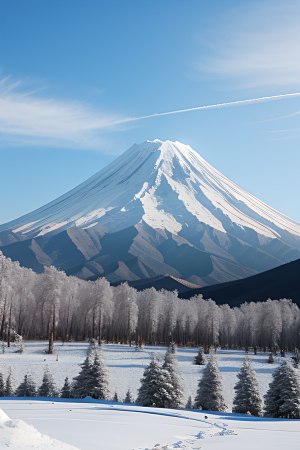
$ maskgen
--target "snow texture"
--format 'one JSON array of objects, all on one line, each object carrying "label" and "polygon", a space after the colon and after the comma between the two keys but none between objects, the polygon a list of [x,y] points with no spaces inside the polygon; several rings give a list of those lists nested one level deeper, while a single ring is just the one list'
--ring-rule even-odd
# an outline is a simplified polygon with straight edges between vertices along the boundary
[{"label": "snow texture", "polygon": [[[17,346],[6,348],[5,353],[0,353],[0,370],[5,380],[8,375],[11,367],[13,368],[14,389],[23,382],[25,373],[30,373],[37,387],[41,386],[46,366],[52,375],[58,391],[62,388],[67,376],[70,382],[80,373],[81,365],[85,359],[89,346],[88,342],[72,342],[63,344],[59,342],[54,344],[54,353],[50,355],[45,353],[49,343],[45,341],[25,341],[25,351],[21,354],[16,352]],[[134,399],[136,399],[138,390],[143,373],[154,355],[162,364],[168,347],[152,346],[145,346],[143,350],[137,352],[133,346],[114,344],[100,346],[100,358],[109,371],[109,390],[112,397],[116,391],[120,400],[124,399],[129,388]],[[225,404],[231,411],[234,393],[234,387],[238,380],[237,376],[245,359],[245,351],[219,350],[216,356],[221,376]],[[189,396],[195,397],[199,381],[206,366],[198,366],[192,363],[198,352],[198,348],[178,348],[175,356],[178,361],[179,374],[183,377],[184,394],[183,403],[187,402]],[[259,387],[259,391],[262,396],[267,392],[269,384],[272,380],[272,374],[280,365],[283,358],[274,355],[274,364],[268,364],[268,353],[259,353],[255,356],[252,352],[249,356],[252,368],[255,372]],[[58,361],[55,360],[58,353]]]},{"label": "snow texture", "polygon": [[29,425],[22,420],[11,420],[0,408],[0,450],[8,448],[11,450],[78,450],[78,448],[41,434],[40,432],[35,429],[33,425]]},{"label": "snow texture", "polygon": [[[285,448],[292,450],[298,449],[300,436],[299,421],[291,420],[264,419],[236,414],[212,413],[200,411],[174,410],[142,407],[94,400],[90,398],[79,400],[32,399],[14,399],[10,398],[2,400],[2,408],[14,419],[23,419],[27,424],[31,424],[41,432],[72,445],[81,450],[97,450],[101,449],[110,450],[171,450],[175,449],[186,450],[219,450],[281,450]],[[65,449],[69,447],[40,447],[30,447],[30,449],[59,448]],[[21,448],[16,446],[9,446],[14,450]],[[24,445],[21,450],[30,450]]]},{"label": "snow texture", "polygon": [[176,235],[184,228],[194,223],[196,220],[224,233],[230,223],[243,229],[248,228],[267,238],[280,238],[283,231],[300,237],[300,224],[275,210],[245,191],[209,164],[195,151],[189,146],[176,142],[155,140],[145,142],[139,145],[134,145],[109,165],[86,181],[61,197],[39,209],[7,224],[0,226],[0,231],[11,229],[15,233],[21,233],[28,237],[42,236],[50,232],[58,232],[75,226],[87,229],[98,224],[112,233],[137,224],[142,220],[153,228],[167,230]]}]

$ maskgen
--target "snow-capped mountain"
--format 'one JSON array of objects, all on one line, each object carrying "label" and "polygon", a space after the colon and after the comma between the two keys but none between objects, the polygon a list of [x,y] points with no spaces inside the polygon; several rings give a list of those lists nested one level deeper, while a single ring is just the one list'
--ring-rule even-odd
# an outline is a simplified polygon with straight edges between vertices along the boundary
[{"label": "snow-capped mountain", "polygon": [[210,165],[189,146],[176,142],[154,140],[134,145],[108,166],[83,183],[66,194],[37,210],[0,227],[0,247],[5,254],[40,272],[44,264],[54,264],[83,278],[104,275],[111,281],[128,280],[151,277],[164,273],[204,285],[243,277],[271,268],[300,257],[300,224],[278,212],[242,189]]}]

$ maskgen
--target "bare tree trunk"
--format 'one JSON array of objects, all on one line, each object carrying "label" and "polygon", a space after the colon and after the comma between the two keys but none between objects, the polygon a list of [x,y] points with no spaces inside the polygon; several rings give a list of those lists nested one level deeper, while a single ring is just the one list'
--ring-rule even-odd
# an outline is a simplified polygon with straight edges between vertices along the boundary
[{"label": "bare tree trunk", "polygon": [[130,322],[130,312],[128,312],[128,317],[127,332],[127,336],[129,344],[130,348],[131,346],[131,337]]},{"label": "bare tree trunk", "polygon": [[53,347],[54,331],[55,317],[54,319],[55,313],[55,311],[52,311],[52,317],[50,317],[49,322],[49,342],[48,353],[51,354],[53,353]]},{"label": "bare tree trunk", "polygon": [[100,308],[99,314],[98,329],[98,344],[100,347],[101,343],[101,336],[102,330],[101,330],[102,314],[101,310]]},{"label": "bare tree trunk", "polygon": [[7,347],[10,347],[11,339],[11,324],[12,308],[12,304],[11,302],[10,309],[9,322],[8,326],[7,343]]}]

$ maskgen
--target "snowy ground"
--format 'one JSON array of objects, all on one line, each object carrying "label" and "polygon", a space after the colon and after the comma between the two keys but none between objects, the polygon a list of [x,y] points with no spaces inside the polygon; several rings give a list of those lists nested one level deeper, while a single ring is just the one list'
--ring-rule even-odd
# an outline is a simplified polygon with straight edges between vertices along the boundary
[{"label": "snowy ground", "polygon": [[[6,377],[11,365],[13,369],[13,375],[16,386],[20,383],[27,372],[31,373],[37,384],[41,384],[44,369],[47,365],[58,387],[62,386],[66,375],[71,380],[80,370],[80,365],[86,356],[87,343],[69,343],[65,344],[57,343],[55,347],[56,351],[54,355],[46,355],[44,351],[47,347],[47,343],[40,341],[30,341],[25,344],[24,354],[16,353],[17,347],[10,347],[4,354],[0,353],[0,372]],[[136,352],[134,347],[126,345],[115,345],[111,344],[101,346],[101,357],[109,369],[110,377],[110,390],[113,395],[116,390],[120,399],[123,399],[128,389],[136,396],[144,368],[149,364],[151,357],[155,352],[162,360],[166,347],[145,347],[143,351]],[[237,380],[236,376],[245,358],[245,353],[241,351],[218,351],[217,358],[222,377],[225,402],[230,411],[232,406],[233,388]],[[176,353],[184,383],[186,398],[190,395],[195,396],[197,385],[203,366],[194,366],[192,362],[198,349],[184,348],[179,348]],[[264,395],[271,380],[271,374],[279,364],[282,358],[275,357],[275,364],[267,364],[268,354],[249,355],[253,368],[256,372],[261,392]],[[55,360],[58,353],[58,361]]]},{"label": "snowy ground", "polygon": [[[231,414],[207,413],[195,411],[147,408],[110,402],[100,402],[92,399],[76,400],[26,398],[1,398],[0,407],[4,412],[0,417],[0,450],[8,448],[12,450],[86,450],[101,449],[105,450],[184,449],[219,449],[224,450],[259,449],[282,450],[282,448],[299,449],[300,429],[300,421],[271,420]],[[20,383],[26,373],[30,372],[38,385],[41,383],[43,372],[47,364],[59,388],[67,375],[71,379],[80,371],[80,364],[86,356],[88,343],[56,343],[56,352],[52,355],[44,354],[48,343],[39,341],[26,343],[24,354],[16,353],[17,347],[12,347],[0,355],[0,372],[6,377],[12,365],[15,387]],[[103,345],[101,349],[101,357],[110,371],[110,388],[112,395],[116,391],[122,400],[129,387],[135,396],[144,370],[154,352],[162,360],[166,347],[145,347],[143,351],[136,352],[134,347],[122,345]],[[237,375],[245,356],[244,352],[234,351],[218,351],[217,357],[221,373],[225,400],[230,412],[232,404],[233,390]],[[190,395],[194,397],[203,368],[192,364],[198,349],[178,349],[176,354],[184,383],[186,398]],[[275,363],[271,365],[267,363],[268,354],[248,355],[256,372],[262,395],[266,392],[272,373],[280,362],[280,358],[275,357]]]},{"label": "snowy ground", "polygon": [[[75,450],[74,448],[82,450],[138,450],[151,449],[214,450],[218,449],[225,450],[266,450],[299,449],[300,429],[300,421],[261,419],[241,415],[210,413],[195,411],[148,408],[115,403],[83,400],[65,401],[48,400],[7,398],[0,401],[0,407],[13,420],[6,422],[0,421],[0,450],[8,447],[12,450],[26,450],[30,448],[44,450]],[[17,440],[12,433],[8,436],[6,431],[11,429],[19,431]],[[39,439],[37,446],[30,447],[33,438]],[[49,436],[42,439],[38,432]],[[20,430],[24,430],[25,434],[21,435]],[[23,444],[26,438],[27,447]]]}]

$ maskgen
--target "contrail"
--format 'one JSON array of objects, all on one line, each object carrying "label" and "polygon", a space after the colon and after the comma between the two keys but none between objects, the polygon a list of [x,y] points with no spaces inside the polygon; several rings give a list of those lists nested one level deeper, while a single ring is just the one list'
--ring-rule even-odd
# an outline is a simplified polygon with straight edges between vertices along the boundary
[{"label": "contrail", "polygon": [[122,120],[111,123],[111,125],[140,120],[149,118],[181,113],[200,110],[205,109],[209,109],[223,107],[236,106],[256,103],[282,99],[298,96],[300,96],[300,93],[291,93],[289,94],[285,94],[266,97],[237,101],[210,105],[196,107],[180,110],[171,111],[162,113],[156,113],[149,115],[139,117],[123,119]]}]

